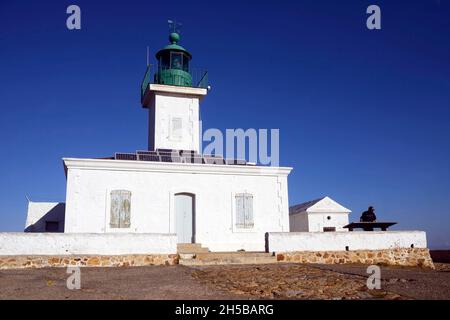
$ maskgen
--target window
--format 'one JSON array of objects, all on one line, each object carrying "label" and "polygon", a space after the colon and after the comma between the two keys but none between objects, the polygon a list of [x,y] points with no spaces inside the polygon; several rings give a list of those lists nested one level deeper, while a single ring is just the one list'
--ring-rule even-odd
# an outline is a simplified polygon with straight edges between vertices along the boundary
[{"label": "window", "polygon": [[175,117],[171,119],[171,138],[174,139],[181,139],[182,137],[182,133],[183,127],[182,118],[178,117]]},{"label": "window", "polygon": [[187,55],[183,55],[183,69],[185,72],[189,72],[189,59]]},{"label": "window", "polygon": [[334,227],[324,227],[323,230],[325,232],[335,232],[336,230],[336,228]]},{"label": "window", "polygon": [[236,202],[236,227],[240,229],[251,229],[254,227],[253,214],[253,195],[246,193],[236,194],[235,198]]},{"label": "window", "polygon": [[183,64],[183,54],[179,52],[171,52],[171,69],[177,69],[182,70]]},{"label": "window", "polygon": [[160,57],[160,73],[161,71],[162,70],[166,70],[170,68],[170,56],[167,54],[165,54]]},{"label": "window", "polygon": [[45,224],[45,232],[58,232],[59,230],[59,222],[55,221],[46,221]]},{"label": "window", "polygon": [[110,222],[110,228],[130,228],[130,220],[131,198],[131,192],[124,190],[115,190],[111,192]]}]

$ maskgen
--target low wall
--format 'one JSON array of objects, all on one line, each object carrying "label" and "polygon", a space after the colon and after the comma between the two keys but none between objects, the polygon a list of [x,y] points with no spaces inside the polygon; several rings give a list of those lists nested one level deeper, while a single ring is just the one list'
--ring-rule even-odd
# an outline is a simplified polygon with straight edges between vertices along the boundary
[{"label": "low wall", "polygon": [[177,250],[177,239],[175,234],[135,234],[115,233],[93,234],[46,233],[0,233],[0,258],[3,256],[71,256],[90,255],[99,256],[142,255],[161,255],[176,254]]},{"label": "low wall", "polygon": [[435,269],[429,253],[429,250],[424,248],[392,248],[394,249],[378,250],[339,251],[331,251],[313,252],[309,251],[303,252],[291,252],[277,253],[277,262],[303,263],[328,264],[355,264],[378,265],[386,265],[405,266],[429,268]]},{"label": "low wall", "polygon": [[416,266],[428,268],[434,268],[426,242],[426,233],[421,231],[388,231],[386,232],[339,232],[309,233],[305,232],[297,233],[267,233],[266,238],[266,247],[269,252],[275,252],[279,262],[311,263],[326,264],[374,264],[408,266]]},{"label": "low wall", "polygon": [[285,233],[268,233],[266,243],[269,252],[297,252],[312,251],[316,252],[325,251],[343,251],[366,250],[380,250],[398,248],[427,248],[426,233],[422,231],[385,231],[383,232],[316,232],[312,233],[306,232],[293,233],[295,232]]}]

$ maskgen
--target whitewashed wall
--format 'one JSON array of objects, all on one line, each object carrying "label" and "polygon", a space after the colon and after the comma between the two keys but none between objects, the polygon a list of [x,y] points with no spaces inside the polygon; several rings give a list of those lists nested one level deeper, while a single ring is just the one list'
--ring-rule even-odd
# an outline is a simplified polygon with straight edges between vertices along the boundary
[{"label": "whitewashed wall", "polygon": [[59,227],[58,232],[64,232],[65,205],[64,203],[46,202],[31,202],[31,200],[28,204],[27,218],[25,226],[25,232],[45,232],[46,222],[50,221],[54,222],[58,222]]},{"label": "whitewashed wall", "polygon": [[345,251],[347,246],[349,250],[378,250],[396,248],[410,248],[412,244],[416,248],[427,248],[426,233],[422,231],[396,231],[378,232],[317,232],[279,233],[269,233],[268,240],[269,252],[284,252],[307,251]]},{"label": "whitewashed wall", "polygon": [[[174,200],[177,193],[195,193],[196,205],[196,242],[215,251],[253,250],[262,252],[265,248],[265,232],[289,232],[287,176],[291,169],[287,168],[255,167],[161,163],[107,160],[77,159],[65,159],[65,163],[68,168],[66,206],[66,216],[65,231],[72,233],[96,233],[123,232],[146,233],[176,233]],[[131,191],[131,229],[112,229],[109,226],[110,204],[109,193],[116,189]],[[235,213],[234,194],[245,192],[253,194],[254,219],[255,225],[254,229],[246,231],[235,230],[233,222]]]},{"label": "whitewashed wall", "polygon": [[[349,223],[348,213],[308,213],[308,232],[323,232],[323,227],[335,227],[337,231],[348,231],[348,229],[342,228]],[[329,216],[332,219],[328,219]]]},{"label": "whitewashed wall", "polygon": [[303,212],[296,214],[290,215],[290,232],[323,232],[323,227],[332,227],[336,228],[336,231],[343,231],[345,232],[349,230],[342,228],[349,223],[348,213],[311,213]]},{"label": "whitewashed wall", "polygon": [[115,255],[138,254],[176,254],[176,235],[166,234],[78,234],[56,233],[0,233],[0,255]]},{"label": "whitewashed wall", "polygon": [[[150,84],[149,89],[146,93],[144,100],[144,105],[149,108],[149,151],[160,148],[165,149],[194,150],[198,152],[200,145],[200,124],[199,107],[200,101],[207,93],[207,89],[171,86],[154,84]],[[174,137],[172,130],[172,119],[180,119],[182,126],[179,138]]]}]

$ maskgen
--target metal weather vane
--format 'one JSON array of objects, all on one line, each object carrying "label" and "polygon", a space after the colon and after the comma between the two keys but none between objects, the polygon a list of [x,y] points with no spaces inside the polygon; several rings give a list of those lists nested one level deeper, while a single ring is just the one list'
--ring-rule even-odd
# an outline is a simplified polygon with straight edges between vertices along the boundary
[{"label": "metal weather vane", "polygon": [[169,28],[170,33],[176,33],[180,34],[181,32],[182,23],[178,22],[175,20],[168,20]]}]

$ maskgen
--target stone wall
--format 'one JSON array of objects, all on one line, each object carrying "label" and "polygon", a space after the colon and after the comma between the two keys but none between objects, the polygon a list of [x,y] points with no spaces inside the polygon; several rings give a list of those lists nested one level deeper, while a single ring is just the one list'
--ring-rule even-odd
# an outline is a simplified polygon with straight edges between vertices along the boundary
[{"label": "stone wall", "polygon": [[[435,269],[428,249],[414,248],[395,248],[397,249],[379,250],[339,251],[311,252],[290,252],[284,253],[280,252],[276,254],[276,259],[278,263],[306,263],[329,264],[365,264],[370,265],[374,264],[385,265],[410,266]],[[0,256],[0,270],[9,269],[39,268],[76,266],[85,267],[122,267],[137,266],[166,265],[166,266],[179,264],[179,254],[153,254],[151,255],[121,255],[117,256],[87,255],[55,256]],[[269,263],[265,260],[260,263]]]},{"label": "stone wall", "polygon": [[279,252],[276,254],[278,262],[309,263],[326,264],[361,264],[374,265],[372,264],[383,265],[410,266],[428,268],[435,268],[428,249],[424,248],[393,248],[395,249],[377,250],[340,251],[332,251],[312,252],[308,251],[298,252]]},{"label": "stone wall", "polygon": [[69,266],[92,267],[118,267],[139,266],[162,265],[174,265],[178,264],[179,258],[177,254],[160,254],[156,255],[131,255],[109,256],[82,255],[78,256],[0,256],[0,270],[5,269],[41,268],[50,267],[65,267]]}]

